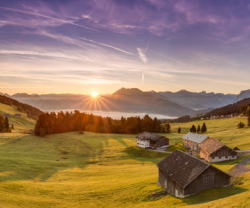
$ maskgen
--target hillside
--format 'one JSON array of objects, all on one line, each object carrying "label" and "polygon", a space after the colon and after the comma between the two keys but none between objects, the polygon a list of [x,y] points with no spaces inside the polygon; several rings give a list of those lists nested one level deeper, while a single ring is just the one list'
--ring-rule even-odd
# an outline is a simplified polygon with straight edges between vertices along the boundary
[{"label": "hillside", "polygon": [[241,113],[246,110],[248,105],[250,105],[250,98],[246,98],[242,100],[237,102],[237,103],[232,104],[219,108],[213,110],[208,113],[204,114],[203,117],[207,117],[206,116],[210,117],[212,115],[227,115],[231,113]]},{"label": "hillside", "polygon": [[[1,161],[0,172],[0,196],[1,206],[6,207],[79,207],[104,207],[167,207],[192,207],[247,207],[250,194],[250,174],[247,173],[236,181],[234,186],[224,188],[207,190],[193,196],[183,199],[175,198],[168,195],[155,198],[153,194],[163,190],[156,183],[158,176],[157,163],[165,157],[161,154],[149,154],[130,152],[134,149],[129,147],[136,145],[135,135],[109,134],[99,134],[86,132],[82,135],[73,132],[42,137],[13,133],[2,133],[0,139],[0,157]],[[206,121],[208,129],[207,135],[213,136],[231,147],[238,146],[242,149],[250,149],[249,136],[250,128],[237,129],[236,125],[240,120],[246,122],[241,118],[234,118]],[[199,125],[201,121],[182,124],[171,124],[173,128],[172,133],[164,135],[170,138],[170,144],[181,143],[181,138],[192,124]],[[242,156],[236,161],[217,163],[215,166],[227,172],[247,156]],[[183,134],[174,133],[179,126],[183,129]]]},{"label": "hillside", "polygon": [[18,112],[15,106],[11,106],[4,104],[0,103],[0,113],[3,114],[9,113],[13,115],[17,114],[21,114],[23,116],[21,117],[13,117],[15,116],[8,117],[10,123],[14,125],[14,130],[11,131],[15,132],[20,132],[20,130],[25,130],[34,129],[36,121],[33,119],[28,117],[26,113]]}]

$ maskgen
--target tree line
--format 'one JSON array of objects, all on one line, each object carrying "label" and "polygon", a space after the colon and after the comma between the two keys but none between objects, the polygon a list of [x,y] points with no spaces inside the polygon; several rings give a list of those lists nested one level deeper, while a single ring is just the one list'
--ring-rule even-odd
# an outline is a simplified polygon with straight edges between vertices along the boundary
[{"label": "tree line", "polygon": [[132,134],[136,134],[145,131],[156,133],[165,133],[166,131],[170,131],[171,126],[162,126],[161,121],[156,118],[153,119],[146,114],[143,118],[137,117],[129,117],[127,118],[121,117],[121,119],[113,119],[109,117],[103,117],[85,113],[80,113],[77,109],[73,112],[60,112],[56,114],[55,112],[41,114],[38,119],[35,126],[35,135],[42,136],[49,134],[61,133],[75,131],[87,131],[99,133],[111,133]]},{"label": "tree line", "polygon": [[11,106],[16,106],[18,111],[26,113],[28,117],[32,118],[36,120],[38,119],[38,118],[43,112],[36,108],[32,106],[22,103],[21,103],[18,101],[14,99],[10,98],[6,96],[0,95],[0,103],[1,103]]}]

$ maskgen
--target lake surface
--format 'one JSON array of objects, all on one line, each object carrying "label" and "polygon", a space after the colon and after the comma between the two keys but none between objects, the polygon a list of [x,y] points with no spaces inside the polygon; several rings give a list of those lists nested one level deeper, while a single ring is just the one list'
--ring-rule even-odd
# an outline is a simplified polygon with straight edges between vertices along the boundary
[{"label": "lake surface", "polygon": [[[114,119],[119,119],[123,116],[125,118],[134,116],[138,116],[142,118],[143,117],[147,114],[152,118],[163,119],[173,119],[178,117],[173,117],[166,115],[157,114],[147,113],[130,113],[126,112],[108,111],[91,111],[79,110],[79,112],[92,113],[94,115],[98,115],[104,117],[110,117]],[[65,114],[66,111],[70,112],[74,112],[76,110],[74,109],[70,109],[66,110],[62,110]],[[46,111],[49,112],[55,112],[57,113],[61,111],[61,110],[56,110],[54,111]]]}]

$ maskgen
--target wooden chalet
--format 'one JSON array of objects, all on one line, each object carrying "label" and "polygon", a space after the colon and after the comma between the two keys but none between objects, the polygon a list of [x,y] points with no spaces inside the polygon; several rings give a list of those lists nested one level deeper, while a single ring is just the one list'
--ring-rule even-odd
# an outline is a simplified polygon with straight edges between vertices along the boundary
[{"label": "wooden chalet", "polygon": [[159,176],[158,185],[162,186],[170,195],[177,197],[184,198],[202,191],[208,189],[213,188],[226,187],[231,185],[230,180],[231,176],[217,168],[207,163],[179,150],[176,150],[164,159],[157,164],[159,171]]},{"label": "wooden chalet", "polygon": [[237,152],[234,150],[230,148],[221,142],[215,139],[216,138],[209,137],[200,144],[200,157],[205,159],[206,161],[211,162],[221,162],[221,161],[237,159]]},{"label": "wooden chalet", "polygon": [[169,144],[169,139],[163,136],[155,134],[148,132],[144,132],[136,136],[137,140],[137,146],[143,148],[156,148],[166,146],[170,145]]},{"label": "wooden chalet", "polygon": [[182,137],[183,141],[183,147],[187,148],[191,150],[195,150],[198,151],[200,150],[200,146],[199,145],[207,138],[209,137],[206,136],[197,134],[190,132],[187,133],[187,134]]}]

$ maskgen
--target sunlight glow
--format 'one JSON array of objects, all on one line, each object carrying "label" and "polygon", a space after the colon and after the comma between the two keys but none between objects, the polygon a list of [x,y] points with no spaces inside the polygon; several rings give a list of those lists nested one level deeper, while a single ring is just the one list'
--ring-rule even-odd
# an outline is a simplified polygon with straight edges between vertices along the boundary
[{"label": "sunlight glow", "polygon": [[92,97],[97,97],[98,95],[99,94],[95,91],[93,92],[92,93]]}]

